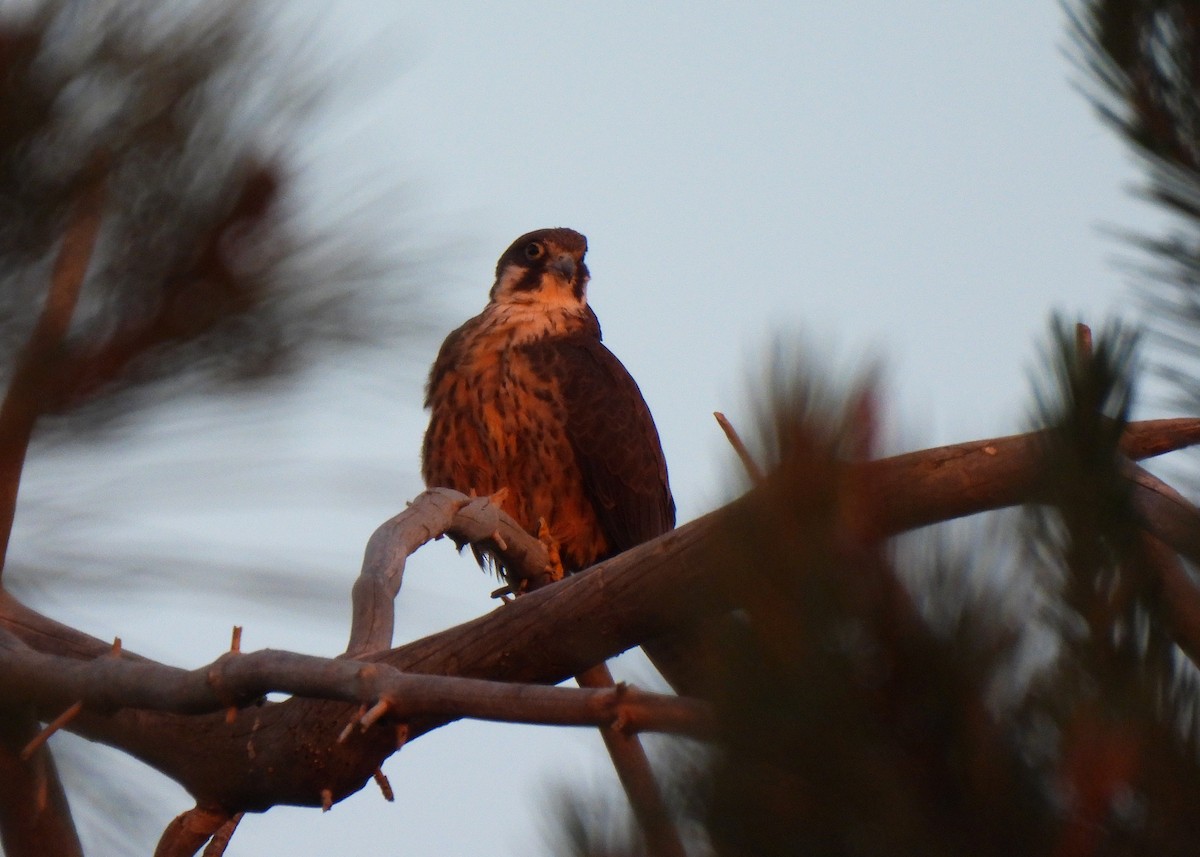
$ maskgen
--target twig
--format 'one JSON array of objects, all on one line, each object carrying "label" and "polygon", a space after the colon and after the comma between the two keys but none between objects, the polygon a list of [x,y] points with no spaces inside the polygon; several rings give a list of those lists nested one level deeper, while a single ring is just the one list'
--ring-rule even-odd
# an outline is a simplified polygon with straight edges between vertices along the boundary
[{"label": "twig", "polygon": [[42,312],[16,362],[0,411],[0,574],[3,570],[15,514],[16,502],[27,449],[44,401],[48,401],[47,388],[71,322],[100,228],[103,209],[105,181],[103,175],[85,185],[72,207],[52,273]]},{"label": "twig", "polygon": [[[232,626],[231,641],[229,652],[231,655],[240,653],[241,648],[242,626]],[[231,705],[226,709],[225,716],[225,723],[230,724],[235,722],[237,716],[238,710],[237,706]]]},{"label": "twig", "polygon": [[360,725],[362,729],[366,730],[389,712],[392,708],[391,701],[385,698],[380,700],[366,712],[360,720]]},{"label": "twig", "polygon": [[753,458],[734,427],[724,414],[718,411],[713,414],[716,420],[741,461],[744,468],[753,485],[758,486],[765,482],[766,476]]},{"label": "twig", "polygon": [[37,722],[25,716],[8,710],[0,713],[0,831],[7,853],[14,856],[49,854],[80,857],[82,851],[62,785],[48,747],[44,747],[31,763],[20,758],[19,751],[37,731]]},{"label": "twig", "polygon": [[22,749],[19,757],[23,760],[29,760],[48,740],[52,735],[66,726],[79,715],[83,708],[83,701],[77,701],[52,721]]},{"label": "twig", "polygon": [[198,805],[173,819],[164,830],[154,853],[154,857],[192,857],[232,819],[232,814],[218,807],[203,806]]},{"label": "twig", "polygon": [[1083,360],[1091,360],[1093,353],[1093,338],[1091,328],[1087,325],[1083,323],[1077,323],[1075,328],[1076,336],[1076,349],[1079,356]]},{"label": "twig", "polygon": [[388,779],[381,769],[377,768],[373,775],[374,779],[386,801],[390,802],[394,802],[395,798],[394,792]]},{"label": "twig", "polygon": [[356,727],[360,727],[363,718],[367,711],[367,706],[362,704],[353,718],[349,720],[337,738],[337,743],[342,744],[346,742],[353,733]]},{"label": "twig", "polygon": [[204,850],[203,857],[222,857],[234,833],[243,817],[244,813],[237,813],[225,822],[215,833]]}]

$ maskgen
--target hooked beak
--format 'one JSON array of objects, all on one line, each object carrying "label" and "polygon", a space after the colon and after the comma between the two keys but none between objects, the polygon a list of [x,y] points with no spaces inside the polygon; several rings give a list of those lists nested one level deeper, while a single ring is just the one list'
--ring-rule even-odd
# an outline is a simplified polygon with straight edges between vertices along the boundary
[{"label": "hooked beak", "polygon": [[566,282],[573,283],[577,273],[577,264],[573,256],[566,254],[562,254],[549,264],[549,269],[560,274]]}]

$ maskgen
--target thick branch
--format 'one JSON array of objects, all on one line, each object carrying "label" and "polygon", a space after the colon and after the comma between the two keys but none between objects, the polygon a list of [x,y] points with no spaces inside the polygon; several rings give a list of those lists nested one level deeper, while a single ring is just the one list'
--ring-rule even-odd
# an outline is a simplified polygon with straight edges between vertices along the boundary
[{"label": "thick branch", "polygon": [[[517,682],[556,683],[706,611],[720,608],[698,570],[719,543],[721,525],[738,513],[744,498],[580,574],[523,597],[473,621],[370,658],[408,672],[478,677]],[[277,803],[321,805],[323,789],[338,799],[361,787],[396,746],[393,737],[372,729],[338,745],[337,738],[358,709],[352,704],[295,699],[242,713],[229,725],[220,714],[195,717],[128,711],[107,715],[86,711],[71,725],[74,731],[118,746],[165,772],[197,795],[232,809],[262,809]],[[863,465],[865,479],[873,479],[886,533],[1035,499],[1040,443],[1035,434],[914,453]],[[58,625],[14,603],[0,592],[0,623],[36,649],[92,658],[108,650],[109,645]],[[1124,448],[1129,457],[1140,458],[1192,443],[1200,436],[1200,420],[1171,420],[1131,425]],[[445,719],[418,719],[409,724],[409,740],[441,724]],[[1177,550],[1182,539],[1150,517],[1148,527]],[[1145,485],[1136,485],[1135,497],[1161,496]]]},{"label": "thick branch", "polygon": [[[881,524],[887,533],[897,533],[952,519],[1038,500],[1036,491],[1041,473],[1039,462],[1044,448],[1043,433],[1036,432],[918,451],[863,464],[863,478],[872,483],[880,498]],[[1121,443],[1123,453],[1132,460],[1141,460],[1200,443],[1200,418],[1180,418],[1129,423]]]}]

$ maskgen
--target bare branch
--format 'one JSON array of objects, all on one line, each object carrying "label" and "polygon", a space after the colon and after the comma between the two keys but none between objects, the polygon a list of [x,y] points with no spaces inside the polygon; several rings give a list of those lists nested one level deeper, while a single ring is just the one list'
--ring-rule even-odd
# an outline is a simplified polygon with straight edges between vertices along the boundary
[{"label": "bare branch", "polygon": [[[964,516],[1036,501],[1043,441],[1041,432],[1036,432],[929,449],[862,464],[863,478],[873,482],[880,494],[880,524],[890,535]],[[1129,459],[1141,460],[1200,443],[1200,418],[1180,418],[1129,423],[1120,446]]]},{"label": "bare branch", "polygon": [[243,816],[243,813],[237,813],[227,820],[214,834],[203,852],[203,857],[222,857]]},{"label": "bare branch", "polygon": [[327,658],[270,650],[242,654],[229,652],[209,666],[187,671],[147,661],[107,657],[84,661],[32,651],[5,634],[9,645],[0,645],[0,684],[41,708],[67,696],[79,700],[74,707],[103,712],[127,707],[196,715],[223,710],[232,701],[241,706],[258,703],[267,692],[282,692],[310,698],[356,702],[374,707],[359,719],[364,730],[385,714],[395,719],[436,716],[459,717],[553,725],[607,726],[620,721],[626,731],[664,729],[702,738],[711,732],[711,718],[704,703],[620,687],[598,690],[517,685],[469,678],[408,674],[386,664]]},{"label": "bare branch", "polygon": [[381,769],[376,769],[373,777],[376,783],[379,787],[382,795],[387,802],[394,802],[395,798],[394,792],[388,779]]},{"label": "bare branch", "polygon": [[740,459],[753,485],[757,486],[764,483],[766,476],[750,454],[739,434],[723,412],[717,411],[713,415]]},{"label": "bare branch", "polygon": [[[687,857],[682,842],[659,789],[647,756],[641,742],[623,728],[626,724],[615,720],[610,726],[600,728],[600,732],[644,837],[648,852],[655,857]],[[624,687],[616,685],[606,664],[602,663],[575,676],[580,687],[601,688],[615,688],[619,694]]]},{"label": "bare branch", "polygon": [[[218,807],[204,807],[197,805],[174,819],[166,828],[154,852],[154,857],[192,857],[208,842],[224,830],[227,824],[234,820],[234,815]],[[228,835],[232,835],[232,828]]]},{"label": "bare branch", "polygon": [[[716,549],[723,525],[741,512],[744,498],[581,573],[501,607],[477,619],[394,650],[371,655],[368,660],[413,673],[482,677],[511,682],[555,683],[668,630],[725,608],[700,572],[702,558]],[[319,806],[323,790],[338,800],[362,786],[397,745],[398,736],[387,729],[358,730],[340,745],[338,737],[361,703],[293,699],[286,702],[243,710],[231,725],[220,714],[195,717],[125,710],[111,713],[88,706],[70,728],[80,734],[114,744],[171,776],[196,795],[236,809],[259,810],[280,803]],[[1036,500],[1039,436],[1027,435],[953,446],[858,465],[872,485],[884,535],[988,509]],[[41,652],[93,659],[110,651],[111,646],[32,612],[0,590],[0,625]],[[1137,459],[1193,443],[1200,437],[1200,419],[1142,422],[1129,426],[1123,449]],[[410,740],[448,721],[445,716],[412,719],[403,738]],[[46,718],[83,696],[72,689],[39,709]],[[1186,528],[1169,532],[1150,518],[1150,527],[1169,544],[1187,536]],[[1134,495],[1162,496],[1139,484]],[[124,652],[121,661],[141,662]]]},{"label": "bare branch", "polygon": [[385,650],[391,646],[394,626],[394,600],[401,587],[406,558],[429,541],[449,534],[458,544],[472,543],[503,556],[507,566],[519,575],[532,578],[544,575],[549,561],[544,545],[521,528],[487,497],[472,498],[446,488],[434,488],[420,494],[405,511],[381,525],[368,541],[360,574],[352,590],[353,611],[348,655],[357,656],[366,652]]},{"label": "bare branch", "polygon": [[49,739],[54,733],[61,730],[73,720],[82,711],[82,702],[76,702],[52,721],[21,750],[20,756],[21,760],[29,760]]}]

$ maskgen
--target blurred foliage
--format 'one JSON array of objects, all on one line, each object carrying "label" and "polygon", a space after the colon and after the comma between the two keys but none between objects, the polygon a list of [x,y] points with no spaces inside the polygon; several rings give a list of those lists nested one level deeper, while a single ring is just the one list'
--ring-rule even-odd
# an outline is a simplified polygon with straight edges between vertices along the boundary
[{"label": "blurred foliage", "polygon": [[[912,593],[903,583],[887,546],[871,526],[878,497],[849,464],[873,454],[874,397],[866,383],[843,401],[812,379],[779,381],[762,432],[773,465],[767,483],[747,498],[708,562],[736,611],[706,655],[721,732],[712,750],[681,748],[661,760],[671,799],[694,853],[721,855],[1102,855],[1194,853],[1199,834],[1200,762],[1195,742],[1193,665],[1180,663],[1160,609],[1156,579],[1141,554],[1117,445],[1130,404],[1134,338],[1115,328],[1098,338],[1093,352],[1076,344],[1074,332],[1059,323],[1052,338],[1050,387],[1039,391],[1038,427],[1047,428],[1043,493],[1051,501],[1015,521],[1006,541],[1025,548],[1024,574],[1036,579],[1044,609],[1036,616],[1008,614],[970,592],[970,580],[1003,578],[980,551],[970,566],[941,568]],[[641,854],[641,847],[610,804],[577,797],[568,812],[566,852],[589,855]],[[1038,633],[1049,653],[1031,681],[1018,654],[1020,637]],[[953,612],[958,622],[931,623],[925,615]],[[1020,690],[1003,700],[998,687]]]},{"label": "blurred foliage", "polygon": [[[298,201],[289,194],[291,132],[316,98],[286,81],[263,36],[264,2],[157,3],[152,0],[45,0],[15,10],[0,9],[0,367],[9,372],[42,304],[51,259],[63,230],[66,211],[88,182],[104,181],[107,199],[102,232],[68,342],[41,407],[46,413],[82,412],[71,427],[154,400],[198,380],[219,385],[286,374],[327,347],[371,339],[397,312],[379,312],[379,281],[395,272],[381,254],[341,237],[315,235],[299,227]],[[167,380],[144,397],[145,382]]]},{"label": "blurred foliage", "polygon": [[[197,592],[238,603],[296,609],[310,626],[327,615],[331,580],[314,574],[323,558],[297,563],[295,551],[272,550],[266,513],[315,489],[314,461],[286,460],[270,474],[261,474],[264,458],[295,455],[272,447],[282,432],[261,413],[246,418],[243,399],[181,421],[179,413],[155,413],[162,431],[116,431],[103,438],[86,430],[117,424],[187,392],[226,394],[297,375],[297,371],[352,346],[394,341],[420,324],[411,253],[397,234],[384,242],[345,221],[368,190],[346,187],[337,217],[323,216],[303,189],[300,151],[312,113],[326,93],[316,73],[333,66],[325,57],[297,70],[307,46],[293,20],[294,38],[279,38],[278,0],[28,0],[0,4],[0,386],[8,389],[47,293],[51,270],[72,208],[87,188],[102,183],[105,202],[100,235],[66,341],[47,361],[49,383],[37,390],[38,441],[85,438],[87,448],[34,449],[34,458],[68,465],[22,479],[22,559],[6,565],[5,589],[45,601],[49,592],[77,606],[130,606],[129,592],[146,599],[173,593],[198,607]],[[145,808],[149,797],[143,771],[128,773],[77,744],[56,748],[81,826],[92,841],[127,843],[142,840],[147,816],[127,811],[127,800]],[[228,530],[200,518],[212,506],[247,510],[261,531],[252,555],[230,548]],[[385,474],[389,463],[360,461],[353,494],[330,478],[320,483],[322,501],[345,513]],[[192,516],[181,534],[148,519],[162,512]],[[128,453],[138,444],[170,454],[171,469]],[[128,519],[131,501],[167,492],[143,504],[135,524]],[[389,197],[390,214],[404,209]],[[230,486],[229,473],[246,477]]]},{"label": "blurred foliage", "polygon": [[[1135,336],[1113,326],[1089,344],[1057,320],[1038,375],[1037,428],[1046,428],[1042,494],[1047,500],[1001,534],[1003,552],[977,551],[956,562],[932,548],[908,553],[935,568],[900,568],[871,529],[872,490],[854,479],[846,463],[869,454],[875,414],[865,393],[839,398],[811,380],[780,379],[761,425],[764,451],[773,452],[771,478],[743,508],[712,568],[739,609],[707,656],[722,733],[713,750],[670,753],[660,765],[695,853],[737,857],[780,855],[1055,855],[1061,857],[1194,854],[1200,834],[1200,672],[1171,638],[1158,580],[1138,526],[1117,444],[1133,401]],[[1141,292],[1157,354],[1154,364],[1193,412],[1200,401],[1200,4],[1194,0],[1081,0],[1067,5],[1074,61],[1085,72],[1087,96],[1141,157],[1149,177],[1148,195],[1177,218],[1166,238],[1133,237],[1155,262],[1142,272]],[[564,832],[568,850],[584,856],[644,853],[632,832],[616,841],[611,810],[595,813],[577,796]],[[1036,613],[1019,617],[1006,607],[1003,592],[981,593],[975,581],[1036,587]]]},{"label": "blurred foliage", "polygon": [[1085,74],[1084,89],[1103,118],[1120,133],[1143,163],[1148,176],[1147,196],[1176,217],[1176,225],[1165,237],[1131,236],[1131,240],[1155,261],[1140,271],[1141,297],[1148,312],[1148,326],[1156,344],[1163,347],[1164,357],[1155,361],[1155,369],[1173,383],[1183,405],[1193,411],[1200,402],[1200,240],[1200,5],[1192,0],[1089,0],[1068,5],[1072,58]]}]

